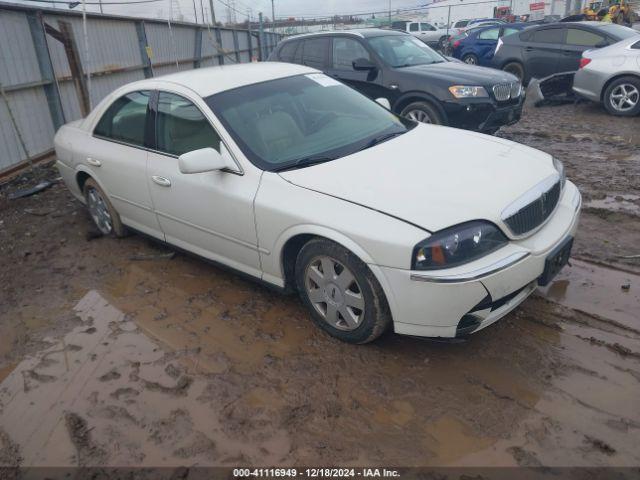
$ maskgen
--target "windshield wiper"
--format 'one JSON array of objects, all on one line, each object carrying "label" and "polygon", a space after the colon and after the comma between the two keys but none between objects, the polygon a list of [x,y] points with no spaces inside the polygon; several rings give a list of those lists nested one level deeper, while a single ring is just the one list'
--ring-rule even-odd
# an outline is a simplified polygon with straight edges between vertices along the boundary
[{"label": "windshield wiper", "polygon": [[337,159],[333,156],[321,155],[311,156],[302,158],[298,160],[291,164],[286,165],[275,169],[272,171],[277,172],[302,168],[313,165],[327,162]]},{"label": "windshield wiper", "polygon": [[389,140],[406,132],[406,131],[395,132],[382,135],[374,138],[357,151],[361,151],[367,149],[384,142]]}]

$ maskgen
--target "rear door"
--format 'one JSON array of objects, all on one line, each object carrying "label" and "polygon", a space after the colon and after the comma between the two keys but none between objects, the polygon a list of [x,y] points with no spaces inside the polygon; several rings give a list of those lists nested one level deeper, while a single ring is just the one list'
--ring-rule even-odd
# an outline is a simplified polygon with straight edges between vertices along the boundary
[{"label": "rear door", "polygon": [[599,46],[604,46],[608,44],[607,38],[603,35],[594,31],[575,27],[568,27],[567,30],[564,52],[559,64],[559,71],[577,71],[579,67],[579,62],[582,54],[585,50],[597,48]]},{"label": "rear door", "polygon": [[152,203],[147,183],[147,142],[150,118],[149,103],[152,91],[146,90],[130,92],[116,99],[105,111],[96,125],[86,148],[78,153],[83,154],[82,162],[89,165],[94,172],[94,176],[106,192],[125,224],[145,233],[161,237],[159,225],[153,212]]},{"label": "rear door", "polygon": [[540,79],[558,72],[560,61],[564,54],[564,46],[565,29],[561,26],[556,26],[538,29],[530,34],[528,41],[523,44],[523,58],[525,62],[525,68],[529,78],[536,78]]}]

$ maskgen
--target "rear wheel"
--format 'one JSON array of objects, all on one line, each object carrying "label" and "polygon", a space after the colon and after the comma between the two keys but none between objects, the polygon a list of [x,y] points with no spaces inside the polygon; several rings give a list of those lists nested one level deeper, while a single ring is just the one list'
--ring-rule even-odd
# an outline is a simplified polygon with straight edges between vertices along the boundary
[{"label": "rear wheel", "polygon": [[525,73],[524,68],[522,64],[518,62],[510,62],[503,66],[503,71],[510,73],[516,76],[520,81],[520,82],[524,84],[525,78]]},{"label": "rear wheel", "polygon": [[462,57],[462,61],[470,65],[478,65],[478,59],[476,55],[474,54],[467,54]]},{"label": "rear wheel", "polygon": [[353,254],[339,245],[326,239],[314,239],[305,244],[298,255],[295,268],[296,284],[301,298],[310,311],[315,324],[333,336],[345,342],[360,344],[371,342],[380,336],[391,323],[391,315],[383,292],[379,284],[367,266]]},{"label": "rear wheel", "polygon": [[402,110],[401,115],[411,120],[423,123],[442,125],[444,123],[439,111],[431,103],[424,101],[417,102],[414,102],[408,105]]},{"label": "rear wheel", "polygon": [[89,213],[99,231],[104,235],[112,235],[116,237],[125,237],[127,232],[126,228],[122,223],[119,215],[112,205],[107,196],[97,183],[92,178],[88,178],[84,184],[83,191]]},{"label": "rear wheel", "polygon": [[623,77],[612,82],[605,91],[604,96],[604,103],[605,107],[610,114],[621,116],[634,116],[640,114],[640,79],[633,77]]}]

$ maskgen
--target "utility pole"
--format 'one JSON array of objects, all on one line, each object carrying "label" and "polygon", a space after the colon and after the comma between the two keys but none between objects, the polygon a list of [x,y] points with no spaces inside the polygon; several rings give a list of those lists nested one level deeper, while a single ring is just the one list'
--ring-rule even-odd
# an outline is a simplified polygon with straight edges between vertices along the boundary
[{"label": "utility pole", "polygon": [[198,23],[197,11],[196,6],[196,2],[197,1],[193,0],[193,4],[194,18],[194,23]]},{"label": "utility pole", "polygon": [[271,0],[272,12],[272,31],[275,31],[276,20],[275,19],[274,0]]},{"label": "utility pole", "polygon": [[259,60],[263,62],[266,58],[265,51],[265,43],[263,20],[263,13],[259,11],[259,53],[260,51]]},{"label": "utility pole", "polygon": [[215,11],[214,12],[213,0],[209,0],[209,2],[211,13],[211,18],[212,24],[215,28],[216,24]]},{"label": "utility pole", "polygon": [[391,25],[391,0],[389,0],[389,4],[388,17],[388,21],[390,27]]}]

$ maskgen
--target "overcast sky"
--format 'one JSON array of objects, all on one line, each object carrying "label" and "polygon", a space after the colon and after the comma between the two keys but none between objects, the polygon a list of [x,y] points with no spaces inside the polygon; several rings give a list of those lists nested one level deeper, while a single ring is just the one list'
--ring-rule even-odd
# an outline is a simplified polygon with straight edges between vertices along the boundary
[{"label": "overcast sky", "polygon": [[[321,0],[317,1],[305,0],[274,0],[276,18],[284,16],[322,16],[386,10],[389,8],[389,0]],[[185,21],[194,21],[194,2],[198,19],[201,23],[201,3],[207,17],[209,17],[209,0],[161,0],[157,2],[134,5],[103,5],[103,13],[119,14],[135,16],[168,18],[170,5],[173,1],[173,17],[177,18],[178,12],[184,16]],[[239,21],[246,19],[248,9],[252,10],[254,19],[257,19],[258,12],[262,11],[266,17],[271,17],[271,0],[235,0],[235,8],[243,14],[235,13]],[[391,0],[392,9],[411,7],[427,3],[431,0]],[[227,8],[218,0],[214,0],[214,7],[218,21],[227,21]],[[14,3],[24,3],[30,5],[54,6],[50,4],[29,2],[21,0],[13,0]],[[95,5],[87,5],[87,11],[99,11],[99,7]],[[66,4],[56,4],[58,8],[68,8]],[[116,2],[125,0],[102,0],[106,2]],[[96,2],[99,0],[85,0],[89,2]],[[81,6],[74,9],[81,10]]]}]

